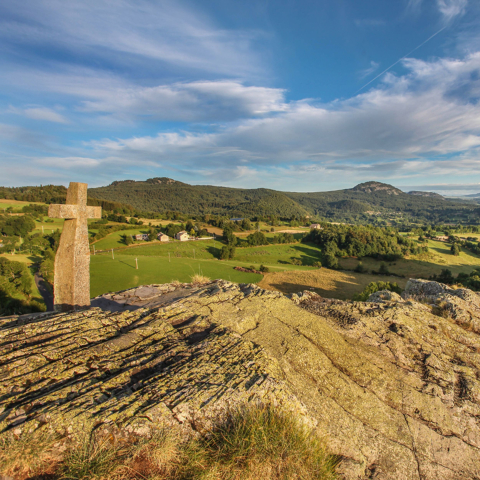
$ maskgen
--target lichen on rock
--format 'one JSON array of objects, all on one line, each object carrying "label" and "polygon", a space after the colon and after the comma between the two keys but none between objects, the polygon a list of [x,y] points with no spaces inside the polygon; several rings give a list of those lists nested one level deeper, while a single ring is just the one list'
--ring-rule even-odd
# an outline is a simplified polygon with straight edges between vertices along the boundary
[{"label": "lichen on rock", "polygon": [[410,281],[403,298],[382,293],[364,303],[325,299],[308,291],[291,298],[250,285],[240,285],[218,280],[203,286],[183,284],[140,287],[93,300],[100,307],[72,314],[0,318],[0,409],[1,429],[21,429],[41,423],[64,429],[79,428],[86,420],[142,431],[157,423],[177,424],[190,433],[207,431],[212,421],[232,406],[255,401],[275,404],[301,418],[326,438],[331,451],[341,457],[339,472],[346,479],[419,480],[423,479],[468,480],[480,477],[480,337],[476,331],[480,315],[478,296],[472,292],[455,290],[430,282]]}]

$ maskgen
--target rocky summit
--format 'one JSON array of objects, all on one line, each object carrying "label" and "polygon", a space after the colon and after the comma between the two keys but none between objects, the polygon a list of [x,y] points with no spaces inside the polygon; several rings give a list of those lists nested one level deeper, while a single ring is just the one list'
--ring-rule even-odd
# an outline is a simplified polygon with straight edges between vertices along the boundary
[{"label": "rocky summit", "polygon": [[402,297],[390,292],[377,292],[365,303],[325,299],[309,292],[289,297],[251,285],[239,285],[220,280],[203,285],[183,284],[151,285],[96,298],[91,309],[72,313],[0,318],[0,431],[13,430],[20,434],[24,429],[41,424],[69,432],[91,422],[125,428],[140,433],[159,423],[179,425],[186,433],[205,432],[212,421],[233,406],[247,402],[268,402],[288,411],[316,429],[326,439],[331,451],[340,457],[339,474],[344,479],[439,480],[480,479],[480,296],[466,289],[455,290],[434,282],[410,280]]}]

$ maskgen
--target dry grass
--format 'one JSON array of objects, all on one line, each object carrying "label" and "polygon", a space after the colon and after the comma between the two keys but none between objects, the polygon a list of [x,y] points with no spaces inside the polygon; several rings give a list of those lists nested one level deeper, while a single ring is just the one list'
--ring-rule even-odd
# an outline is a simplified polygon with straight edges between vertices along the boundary
[{"label": "dry grass", "polygon": [[62,459],[61,439],[56,435],[44,429],[41,429],[34,432],[28,432],[21,435],[16,435],[11,431],[3,433],[0,437],[0,474],[20,480],[36,476],[41,474],[46,475],[54,472]]},{"label": "dry grass", "polygon": [[44,432],[18,436],[7,434],[2,437],[0,455],[0,474],[12,476],[17,480],[48,478],[54,480],[261,480],[335,480],[336,458],[328,454],[324,443],[313,432],[297,422],[293,417],[274,408],[257,406],[235,411],[202,438],[185,441],[174,429],[160,429],[146,437],[133,436],[125,437],[119,432],[101,432],[86,428],[77,436],[62,440]]},{"label": "dry grass", "polygon": [[373,282],[383,281],[392,283],[395,282],[403,289],[408,279],[391,276],[384,276],[364,274],[353,272],[344,272],[323,268],[314,270],[298,270],[283,272],[275,272],[266,274],[263,279],[258,285],[264,289],[280,291],[284,293],[297,293],[306,290],[311,290],[326,298],[352,299],[354,295],[361,293],[367,285]]},{"label": "dry grass", "polygon": [[190,283],[197,285],[203,285],[211,282],[211,280],[210,278],[200,274],[196,274],[190,277],[192,282]]}]

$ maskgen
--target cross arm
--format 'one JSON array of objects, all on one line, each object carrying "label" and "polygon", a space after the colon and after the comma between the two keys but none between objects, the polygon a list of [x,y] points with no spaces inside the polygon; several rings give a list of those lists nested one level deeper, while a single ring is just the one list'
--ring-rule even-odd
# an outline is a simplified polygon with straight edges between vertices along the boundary
[{"label": "cross arm", "polygon": [[76,205],[54,204],[50,204],[48,211],[48,216],[51,218],[60,218],[69,219],[78,218],[78,206]]},{"label": "cross arm", "polygon": [[87,218],[95,218],[101,219],[101,213],[102,209],[101,207],[93,206],[87,206],[86,208]]}]

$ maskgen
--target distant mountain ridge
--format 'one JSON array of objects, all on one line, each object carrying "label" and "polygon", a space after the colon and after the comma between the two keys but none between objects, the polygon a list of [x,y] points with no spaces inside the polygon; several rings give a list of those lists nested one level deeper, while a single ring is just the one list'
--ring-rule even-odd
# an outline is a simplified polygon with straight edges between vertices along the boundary
[{"label": "distant mountain ridge", "polygon": [[415,192],[406,193],[391,185],[375,181],[361,183],[350,189],[324,192],[283,192],[264,188],[248,189],[203,185],[190,185],[164,176],[140,181],[128,180],[111,182],[108,186],[89,189],[89,197],[128,204],[140,210],[157,212],[174,211],[192,215],[214,214],[235,217],[257,217],[274,215],[284,218],[317,216],[336,221],[369,221],[369,216],[382,214],[388,216],[407,217],[424,221],[443,223],[471,221],[473,224],[478,217],[474,205],[446,199],[440,195],[429,192]]},{"label": "distant mountain ridge", "polygon": [[439,194],[434,192],[414,191],[409,191],[408,193],[409,195],[413,195],[427,197],[432,197],[445,200],[445,199],[446,198]]}]

